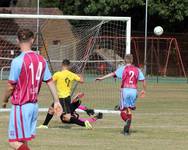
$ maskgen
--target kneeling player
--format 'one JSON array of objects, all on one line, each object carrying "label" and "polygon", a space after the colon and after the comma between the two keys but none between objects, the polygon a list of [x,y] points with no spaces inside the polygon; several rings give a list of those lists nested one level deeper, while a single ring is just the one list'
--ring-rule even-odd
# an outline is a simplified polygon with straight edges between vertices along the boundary
[{"label": "kneeling player", "polygon": [[124,121],[125,121],[124,132],[125,135],[129,134],[129,129],[131,124],[132,116],[132,110],[135,110],[136,106],[135,105],[137,97],[137,85],[138,81],[142,81],[143,85],[143,89],[141,92],[141,96],[144,96],[146,87],[145,77],[144,76],[140,69],[132,65],[133,60],[133,56],[131,54],[127,54],[129,55],[126,55],[125,60],[126,65],[119,68],[116,71],[102,77],[95,79],[98,80],[103,80],[110,77],[117,77],[121,79],[122,79],[121,86],[121,97],[120,106],[121,116]]}]

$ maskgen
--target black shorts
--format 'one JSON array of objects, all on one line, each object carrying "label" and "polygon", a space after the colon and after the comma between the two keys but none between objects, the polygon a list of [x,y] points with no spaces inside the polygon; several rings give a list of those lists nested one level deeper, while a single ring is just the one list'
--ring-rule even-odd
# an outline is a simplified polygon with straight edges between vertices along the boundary
[{"label": "black shorts", "polygon": [[59,98],[60,103],[63,109],[63,112],[66,114],[71,114],[71,97],[69,96],[65,98]]},{"label": "black shorts", "polygon": [[[74,113],[77,108],[81,105],[81,101],[79,100],[75,102],[71,103],[71,97],[69,96],[65,98],[59,98],[60,103],[63,109],[64,114],[70,114]],[[54,103],[53,102],[51,106],[54,107]]]},{"label": "black shorts", "polygon": [[[59,98],[59,101],[63,109],[64,114],[71,114],[72,110],[71,112],[71,97],[69,96],[65,98]],[[54,103],[50,106],[54,107]]]},{"label": "black shorts", "polygon": [[80,100],[79,100],[75,102],[72,102],[71,104],[71,97],[69,96],[70,97],[63,98],[59,98],[60,103],[63,109],[64,114],[69,114],[70,112],[70,114],[74,113],[76,109],[80,106],[81,102]]}]

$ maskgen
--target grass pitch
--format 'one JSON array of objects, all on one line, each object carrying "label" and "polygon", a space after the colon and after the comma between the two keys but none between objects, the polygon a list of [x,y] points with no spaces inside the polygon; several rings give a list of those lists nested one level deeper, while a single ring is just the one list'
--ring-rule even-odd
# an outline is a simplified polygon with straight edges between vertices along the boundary
[{"label": "grass pitch", "polygon": [[[123,126],[123,123],[118,115],[106,114],[104,115],[104,119],[93,124],[94,128],[93,130],[89,130],[73,125],[70,126],[61,124],[58,118],[54,118],[50,123],[50,129],[37,130],[37,138],[30,143],[30,147],[34,150],[111,150],[119,149],[134,150],[187,150],[188,148],[188,84],[184,83],[161,83],[157,84],[152,82],[148,84],[146,97],[143,99],[138,99],[137,105],[137,109],[134,113],[133,118],[132,129],[131,127],[132,132],[131,136],[125,137],[120,134]],[[90,82],[84,85],[80,86],[78,90],[85,92],[86,96],[83,102],[93,108],[100,108],[113,109],[118,102],[119,97],[118,82],[114,84],[111,80],[104,83],[98,83]],[[7,142],[7,130],[9,114],[7,113],[0,113],[0,150],[9,150]],[[44,84],[41,90],[40,98],[39,107],[46,107],[51,103],[49,92]],[[39,113],[38,124],[42,123],[45,117],[45,113]],[[6,81],[0,81],[0,92],[1,90],[0,99],[4,88]]]}]

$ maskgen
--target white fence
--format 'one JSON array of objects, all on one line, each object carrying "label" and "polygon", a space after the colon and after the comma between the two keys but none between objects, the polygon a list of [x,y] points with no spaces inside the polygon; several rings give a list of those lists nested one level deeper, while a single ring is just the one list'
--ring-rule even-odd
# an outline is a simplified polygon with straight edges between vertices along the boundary
[{"label": "white fence", "polygon": [[3,78],[3,73],[5,69],[10,69],[10,66],[5,66],[1,68],[0,73],[0,80],[6,79],[8,78]]}]

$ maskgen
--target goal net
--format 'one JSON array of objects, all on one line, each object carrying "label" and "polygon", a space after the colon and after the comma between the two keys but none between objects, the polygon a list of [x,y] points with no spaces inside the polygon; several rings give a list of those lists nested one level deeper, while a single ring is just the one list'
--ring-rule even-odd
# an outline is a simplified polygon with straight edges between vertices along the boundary
[{"label": "goal net", "polygon": [[[36,33],[36,38],[32,49],[38,51],[47,59],[52,72],[61,70],[61,64],[63,59],[69,59],[71,62],[71,71],[79,74],[83,74],[85,79],[85,83],[81,85],[79,84],[75,84],[73,90],[73,95],[77,92],[84,92],[85,96],[83,100],[83,103],[92,108],[99,109],[114,109],[114,107],[119,101],[120,90],[119,81],[111,79],[101,82],[95,82],[95,78],[115,70],[116,68],[124,63],[124,57],[126,53],[130,53],[130,17],[119,17],[75,16],[36,15],[20,15],[4,14],[0,16],[0,59],[1,79],[7,79],[9,72],[11,60],[19,54],[19,49],[16,43],[16,34],[20,28],[28,28]],[[40,22],[37,30],[37,20]],[[41,107],[47,107],[44,103]],[[46,100],[44,97],[40,101]]]}]

